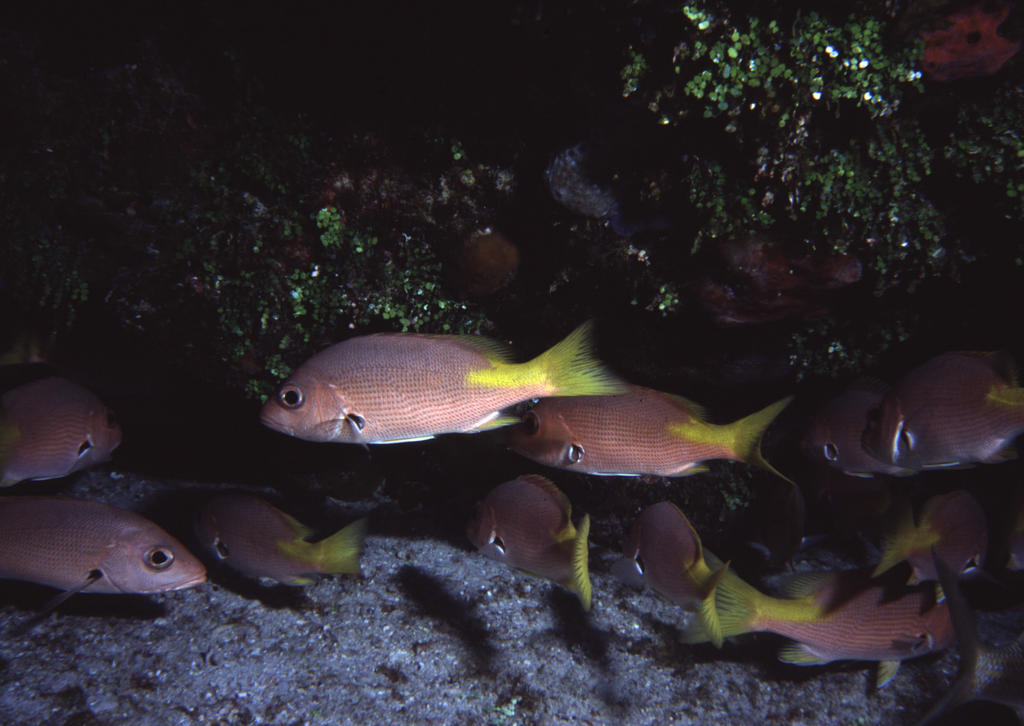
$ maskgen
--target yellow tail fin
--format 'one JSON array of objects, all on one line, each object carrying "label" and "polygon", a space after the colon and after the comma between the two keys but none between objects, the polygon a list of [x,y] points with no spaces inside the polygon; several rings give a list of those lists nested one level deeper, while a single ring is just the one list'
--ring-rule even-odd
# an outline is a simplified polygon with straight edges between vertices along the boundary
[{"label": "yellow tail fin", "polygon": [[588,541],[590,525],[590,516],[585,514],[577,527],[577,535],[573,543],[572,561],[572,580],[571,589],[577,593],[584,611],[590,611],[592,603],[592,587],[589,575],[589,546]]},{"label": "yellow tail fin", "polygon": [[748,464],[762,468],[771,472],[788,482],[793,483],[790,479],[771,466],[763,457],[760,450],[761,441],[765,432],[772,422],[787,405],[792,401],[793,396],[789,396],[728,425],[734,431],[734,439],[733,450],[740,459]]},{"label": "yellow tail fin", "polygon": [[298,559],[307,561],[316,566],[318,571],[325,574],[358,574],[360,552],[366,533],[367,523],[364,518],[350,524],[329,537],[314,543],[309,543],[299,539],[280,543],[279,547],[282,552]]},{"label": "yellow tail fin", "polygon": [[683,641],[688,643],[721,642],[724,638],[750,632],[754,629],[752,623],[757,610],[758,599],[766,597],[755,588],[744,581],[716,557],[705,550],[705,557],[711,567],[721,567],[716,573],[719,580],[714,590],[714,614],[706,613],[707,603],[703,604],[700,616],[691,621],[683,636]]},{"label": "yellow tail fin", "polygon": [[705,597],[701,604],[699,616],[702,628],[706,633],[711,643],[717,648],[721,648],[724,638],[717,606],[717,587],[727,572],[730,563],[726,562],[723,566],[713,573],[708,579]]},{"label": "yellow tail fin", "polygon": [[543,373],[541,378],[546,381],[550,392],[546,395],[555,396],[613,395],[625,391],[625,385],[598,360],[594,357],[592,339],[593,321],[586,321],[560,342],[524,365]]},{"label": "yellow tail fin", "polygon": [[900,509],[899,514],[890,531],[885,535],[884,540],[883,554],[878,564],[872,573],[872,577],[877,577],[891,569],[904,560],[913,545],[917,527],[914,522],[912,507],[909,502],[903,502],[897,505]]}]

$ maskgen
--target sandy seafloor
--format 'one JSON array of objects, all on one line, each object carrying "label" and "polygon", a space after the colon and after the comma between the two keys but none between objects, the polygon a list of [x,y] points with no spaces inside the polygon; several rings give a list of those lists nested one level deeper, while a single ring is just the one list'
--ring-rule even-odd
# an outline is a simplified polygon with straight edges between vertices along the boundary
[{"label": "sandy seafloor", "polygon": [[[23,634],[17,630],[53,593],[44,587],[11,582],[0,583],[0,724],[399,724],[913,724],[957,673],[955,651],[906,662],[893,683],[879,691],[873,689],[874,665],[855,663],[806,668],[779,664],[773,657],[781,639],[764,635],[735,639],[722,650],[680,644],[681,610],[652,593],[631,591],[608,573],[615,552],[592,548],[593,611],[584,615],[573,595],[550,583],[519,574],[474,553],[467,542],[432,535],[429,517],[409,527],[410,535],[375,533],[374,511],[381,501],[339,507],[338,526],[362,513],[372,517],[360,577],[332,577],[301,589],[259,584],[211,570],[211,582],[194,589],[153,596],[77,596]],[[100,470],[77,475],[58,494],[94,498],[146,512],[185,539],[189,536],[157,502],[196,485]],[[1021,607],[981,619],[986,638],[1007,640],[1022,617]],[[1014,723],[1009,711],[976,705],[959,711],[946,724],[995,717],[990,723]]]}]

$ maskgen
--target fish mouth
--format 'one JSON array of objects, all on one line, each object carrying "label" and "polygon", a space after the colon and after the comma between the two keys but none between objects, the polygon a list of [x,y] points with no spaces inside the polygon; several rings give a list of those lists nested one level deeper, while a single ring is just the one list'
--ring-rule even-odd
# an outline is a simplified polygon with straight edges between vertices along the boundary
[{"label": "fish mouth", "polygon": [[194,587],[207,581],[207,575],[205,570],[192,578],[175,585],[168,589],[173,590],[180,590]]},{"label": "fish mouth", "polygon": [[265,426],[269,428],[286,434],[291,436],[295,436],[294,430],[290,427],[284,425],[273,416],[273,410],[269,411],[265,409],[260,412],[260,422]]}]

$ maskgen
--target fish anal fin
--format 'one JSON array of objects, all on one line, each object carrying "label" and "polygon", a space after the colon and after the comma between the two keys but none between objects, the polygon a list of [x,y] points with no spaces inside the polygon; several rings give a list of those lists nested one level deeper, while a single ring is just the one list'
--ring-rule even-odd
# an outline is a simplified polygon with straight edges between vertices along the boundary
[{"label": "fish anal fin", "polygon": [[819,665],[827,662],[815,653],[811,652],[805,644],[799,642],[795,642],[782,647],[779,651],[778,658],[781,662],[797,665]]},{"label": "fish anal fin", "polygon": [[881,689],[893,680],[897,674],[900,667],[900,660],[885,660],[879,662],[876,680],[876,688]]}]

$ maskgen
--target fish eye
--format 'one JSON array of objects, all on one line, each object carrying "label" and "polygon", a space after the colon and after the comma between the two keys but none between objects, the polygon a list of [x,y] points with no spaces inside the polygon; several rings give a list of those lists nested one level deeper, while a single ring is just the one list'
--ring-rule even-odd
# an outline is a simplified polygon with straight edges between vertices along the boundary
[{"label": "fish eye", "polygon": [[108,428],[113,428],[117,427],[118,423],[116,417],[112,411],[108,409],[106,418]]},{"label": "fish eye", "polygon": [[145,553],[144,560],[147,566],[155,570],[164,570],[171,566],[174,560],[173,552],[166,548],[157,546],[152,548]]},{"label": "fish eye", "polygon": [[278,393],[278,400],[281,405],[289,409],[295,409],[303,405],[304,401],[304,397],[301,388],[294,384],[287,384],[282,387]]},{"label": "fish eye", "polygon": [[213,542],[214,551],[221,560],[227,559],[229,555],[229,550],[223,540],[218,537]]},{"label": "fish eye", "polygon": [[823,452],[826,459],[831,462],[836,462],[839,458],[839,451],[837,446],[831,442],[824,443]]},{"label": "fish eye", "polygon": [[579,463],[582,459],[585,453],[583,447],[574,443],[569,445],[567,452],[567,457],[570,463]]},{"label": "fish eye", "polygon": [[501,554],[505,554],[505,546],[503,541],[498,535],[494,535],[491,540],[490,544],[492,544],[498,549]]},{"label": "fish eye", "polygon": [[345,416],[349,421],[355,427],[357,431],[361,432],[364,427],[366,422],[364,418],[357,414],[353,413],[349,413]]},{"label": "fish eye", "polygon": [[915,441],[913,434],[904,427],[902,427],[899,435],[901,447],[907,451],[911,451],[914,449]]},{"label": "fish eye", "polygon": [[522,422],[528,434],[532,435],[538,433],[540,428],[540,420],[538,415],[534,411],[530,410],[523,415]]},{"label": "fish eye", "polygon": [[86,438],[81,444],[78,449],[77,456],[80,457],[93,447],[92,443]]}]

